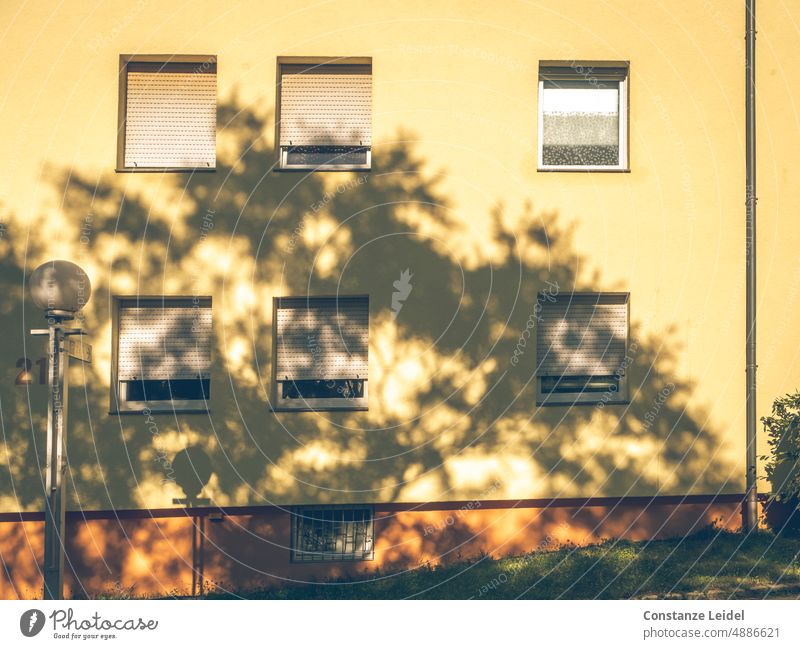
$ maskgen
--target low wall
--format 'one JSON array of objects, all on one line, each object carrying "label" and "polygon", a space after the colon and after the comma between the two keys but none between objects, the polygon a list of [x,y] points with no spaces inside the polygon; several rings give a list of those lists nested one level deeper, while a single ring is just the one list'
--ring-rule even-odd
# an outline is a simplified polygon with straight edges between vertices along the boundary
[{"label": "low wall", "polygon": [[[542,501],[483,501],[398,505],[375,505],[375,556],[373,561],[296,564],[289,561],[290,521],[289,511],[276,507],[226,509],[223,517],[216,507],[152,511],[69,512],[66,527],[67,562],[66,589],[71,597],[95,597],[102,593],[142,595],[199,594],[201,588],[220,588],[240,592],[263,585],[337,578],[364,579],[376,571],[390,571],[413,568],[423,564],[447,564],[483,554],[498,557],[557,547],[566,543],[583,545],[609,538],[640,540],[682,536],[712,523],[731,530],[740,527],[742,495],[703,496]],[[40,565],[43,548],[43,523],[38,513],[0,516],[0,599],[29,599],[42,597]]]}]

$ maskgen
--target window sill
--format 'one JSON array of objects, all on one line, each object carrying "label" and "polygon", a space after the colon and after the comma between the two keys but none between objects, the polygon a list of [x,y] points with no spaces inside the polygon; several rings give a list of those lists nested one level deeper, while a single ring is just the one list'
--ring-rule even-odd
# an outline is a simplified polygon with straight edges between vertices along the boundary
[{"label": "window sill", "polygon": [[107,415],[145,415],[145,410],[150,414],[211,414],[212,410],[209,408],[184,408],[180,407],[172,408],[158,407],[152,408],[144,407],[143,408],[116,410],[109,410]]},{"label": "window sill", "polygon": [[305,559],[296,559],[290,555],[290,563],[294,565],[313,564],[332,564],[341,563],[348,564],[375,561],[374,557],[364,558],[337,558]]},{"label": "window sill", "polygon": [[544,399],[537,398],[536,403],[536,407],[562,407],[585,406],[596,406],[602,404],[603,406],[622,405],[630,405],[631,399],[617,400],[611,400],[605,401],[600,398],[596,398],[588,399],[584,396],[574,395],[561,400]]},{"label": "window sill", "polygon": [[347,412],[368,411],[368,404],[363,400],[352,401],[344,404],[330,403],[334,400],[319,400],[315,402],[311,400],[298,400],[297,405],[287,405],[283,404],[277,405],[270,404],[269,409],[274,412]]},{"label": "window sill", "polygon": [[270,411],[276,413],[310,413],[317,412],[363,412],[368,411],[368,407],[364,406],[355,407],[305,407],[291,408],[270,406]]},{"label": "window sill", "polygon": [[547,167],[538,167],[537,171],[542,173],[559,172],[582,173],[631,173],[630,167],[593,167],[549,166]]},{"label": "window sill", "polygon": [[351,172],[356,171],[371,172],[371,166],[359,166],[337,165],[320,166],[306,165],[302,166],[298,165],[296,166],[275,166],[273,171],[278,172]]},{"label": "window sill", "polygon": [[156,167],[140,168],[137,167],[133,168],[116,168],[115,173],[199,173],[203,173],[216,172],[216,167],[166,167],[162,168]]}]

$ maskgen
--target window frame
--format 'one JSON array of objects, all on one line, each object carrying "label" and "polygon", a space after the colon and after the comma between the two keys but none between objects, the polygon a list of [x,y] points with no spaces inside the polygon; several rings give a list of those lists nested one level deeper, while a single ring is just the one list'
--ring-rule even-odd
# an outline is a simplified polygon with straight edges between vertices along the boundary
[{"label": "window frame", "polygon": [[[344,562],[349,563],[369,561],[373,561],[375,557],[375,505],[364,504],[360,505],[311,505],[294,506],[290,508],[290,545],[289,549],[290,563],[297,564],[322,563],[331,563]],[[369,516],[367,533],[369,549],[361,556],[342,557],[333,555],[326,557],[324,552],[309,552],[298,549],[298,526],[297,522],[302,512],[312,510],[352,511],[363,510],[369,511]],[[298,555],[324,555],[317,558],[299,558]]]},{"label": "window frame", "polygon": [[[369,312],[369,294],[364,294],[347,295],[279,296],[273,296],[272,327],[272,343],[270,407],[271,412],[345,412],[368,411],[369,391],[369,376],[364,381],[363,397],[356,399],[345,398],[285,399],[280,398],[279,382],[277,375],[278,361],[278,302],[283,299],[305,299],[311,301],[318,299],[355,298],[367,300],[367,308]],[[367,337],[369,341],[369,323],[367,329]]]},{"label": "window frame", "polygon": [[[163,167],[125,167],[126,124],[127,116],[127,79],[128,65],[132,63],[140,63],[161,64],[163,68],[173,64],[202,64],[209,63],[214,65],[214,75],[218,72],[216,55],[143,54],[142,54],[121,54],[119,58],[119,80],[116,169],[116,173],[175,173],[216,172],[216,166],[210,167],[198,167],[194,166],[178,167],[171,166]],[[219,113],[218,98],[215,102],[215,115]],[[219,128],[217,123],[215,131]]]},{"label": "window frame", "polygon": [[[629,366],[621,367],[618,390],[612,393],[612,397],[608,399],[601,398],[609,392],[607,390],[601,393],[569,392],[555,393],[542,391],[542,376],[540,372],[540,360],[537,352],[535,374],[536,405],[540,407],[557,406],[590,405],[595,406],[601,403],[605,405],[630,405]],[[626,321],[625,354],[622,361],[627,360],[630,347],[630,292],[608,291],[574,291],[558,297],[568,301],[576,296],[594,298],[622,298],[626,307]],[[553,296],[542,290],[539,294],[541,300],[545,303]],[[538,336],[542,334],[540,328],[537,332],[537,349],[538,347]]]},{"label": "window frame", "polygon": [[[118,376],[120,310],[129,302],[159,302],[161,306],[184,306],[178,303],[188,303],[188,308],[193,308],[195,301],[203,303],[213,311],[212,296],[160,295],[113,295],[111,319],[112,323],[112,344],[110,398],[109,414],[115,415],[128,414],[140,414],[146,411],[153,413],[166,413],[203,414],[211,412],[211,395],[206,399],[187,400],[129,401],[123,398],[122,389]],[[209,354],[213,353],[213,334],[210,346]]]},{"label": "window frame", "polygon": [[[559,61],[541,60],[539,64],[537,116],[538,123],[537,172],[585,172],[630,173],[630,152],[629,147],[630,135],[630,100],[629,95],[630,61],[594,61],[590,60],[570,61]],[[576,70],[578,68],[594,68],[600,73],[605,69],[625,69],[624,79],[619,80],[619,160],[617,165],[544,165],[543,160],[544,139],[543,134],[543,112],[544,80],[542,70],[548,68],[560,68]],[[575,70],[573,73],[563,73],[563,80],[586,78]],[[559,75],[547,75],[551,78]]]},{"label": "window frame", "polygon": [[[276,62],[275,126],[274,137],[275,158],[274,171],[281,172],[290,172],[294,171],[307,172],[332,172],[371,171],[372,153],[373,147],[371,143],[366,152],[366,160],[364,164],[304,165],[288,165],[286,161],[287,153],[281,145],[280,140],[281,115],[282,71],[283,66],[314,66],[321,67],[326,65],[345,66],[370,66],[370,74],[374,73],[372,57],[328,57],[278,56]],[[374,113],[371,107],[370,119]]]}]

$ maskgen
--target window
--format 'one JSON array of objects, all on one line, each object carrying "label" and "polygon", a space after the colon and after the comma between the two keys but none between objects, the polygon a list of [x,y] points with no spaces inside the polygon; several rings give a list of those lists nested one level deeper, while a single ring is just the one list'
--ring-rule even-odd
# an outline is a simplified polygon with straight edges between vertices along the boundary
[{"label": "window", "polygon": [[539,72],[539,170],[607,170],[626,171],[628,166],[628,119],[628,64],[624,62],[603,63],[593,62],[541,62]]},{"label": "window", "polygon": [[374,556],[373,535],[373,511],[371,507],[361,506],[353,507],[307,506],[294,508],[292,514],[291,560],[295,562],[334,561],[357,561],[372,560]]},{"label": "window", "polygon": [[167,297],[133,298],[115,298],[115,375],[112,382],[115,388],[112,404],[117,403],[117,412],[151,410],[207,410],[210,397],[210,377],[212,326],[211,298],[173,298]]},{"label": "window", "polygon": [[574,293],[556,296],[549,295],[540,301],[541,307],[537,338],[537,405],[585,403],[626,403],[628,399],[627,369],[629,360],[627,353],[629,325],[629,295],[621,293]]},{"label": "window", "polygon": [[369,321],[368,296],[340,296],[336,297],[283,297],[274,299],[274,380],[273,406],[274,410],[308,410],[367,409],[368,359],[368,331]]},{"label": "window", "polygon": [[341,170],[370,169],[371,157],[372,68],[370,58],[312,59],[299,59],[292,57],[280,57],[278,63],[278,115],[276,121],[276,140],[279,144],[279,169]]},{"label": "window", "polygon": [[117,171],[157,171],[214,170],[216,163],[216,56],[136,56],[122,55],[120,59],[120,82]]}]

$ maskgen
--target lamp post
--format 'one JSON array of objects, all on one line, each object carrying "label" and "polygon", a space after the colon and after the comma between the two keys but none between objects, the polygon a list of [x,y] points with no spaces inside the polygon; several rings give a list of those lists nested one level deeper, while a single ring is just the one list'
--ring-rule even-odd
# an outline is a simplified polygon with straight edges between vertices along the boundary
[{"label": "lamp post", "polygon": [[47,457],[46,470],[44,571],[44,599],[63,599],[64,550],[63,535],[65,516],[65,486],[64,475],[67,465],[66,442],[67,401],[67,375],[68,353],[84,360],[90,360],[90,348],[87,354],[82,351],[82,344],[78,351],[68,351],[67,340],[69,336],[82,335],[82,328],[72,329],[64,326],[64,322],[72,320],[77,312],[87,303],[91,293],[91,285],[85,272],[77,265],[69,261],[53,260],[36,267],[29,280],[29,289],[34,303],[45,312],[49,328],[31,330],[32,335],[47,335],[49,340]]}]

